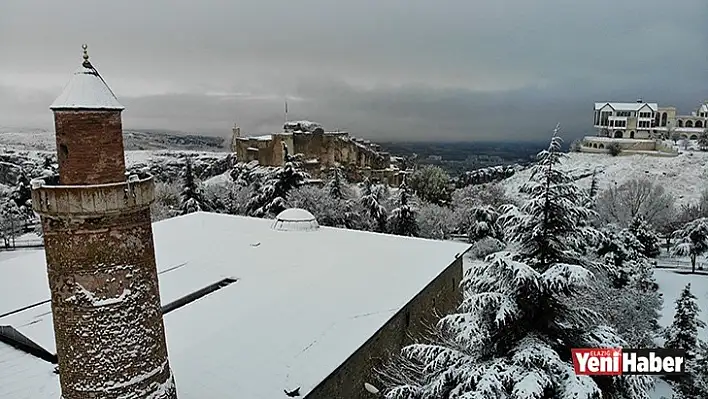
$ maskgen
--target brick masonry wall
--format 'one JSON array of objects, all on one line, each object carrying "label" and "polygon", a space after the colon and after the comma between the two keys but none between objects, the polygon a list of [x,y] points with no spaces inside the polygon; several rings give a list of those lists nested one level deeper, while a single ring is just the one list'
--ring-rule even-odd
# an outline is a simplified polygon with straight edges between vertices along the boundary
[{"label": "brick masonry wall", "polygon": [[459,286],[462,276],[462,258],[458,258],[417,296],[395,315],[372,337],[336,370],[304,397],[310,399],[371,399],[375,397],[364,389],[365,382],[378,386],[373,370],[385,364],[392,354],[398,354],[402,348],[427,331],[428,326],[434,325],[437,320],[436,313],[442,315],[454,312],[461,300],[461,293]]},{"label": "brick masonry wall", "polygon": [[77,219],[61,218],[42,215],[46,257],[51,295],[62,395],[66,399],[100,398],[105,399],[136,399],[140,398],[169,399],[176,398],[176,391],[168,361],[160,301],[149,207],[134,212]]},{"label": "brick masonry wall", "polygon": [[58,110],[54,112],[55,120],[56,142],[60,176],[60,184],[69,185],[113,183],[125,180],[125,165],[122,133],[121,110]]}]

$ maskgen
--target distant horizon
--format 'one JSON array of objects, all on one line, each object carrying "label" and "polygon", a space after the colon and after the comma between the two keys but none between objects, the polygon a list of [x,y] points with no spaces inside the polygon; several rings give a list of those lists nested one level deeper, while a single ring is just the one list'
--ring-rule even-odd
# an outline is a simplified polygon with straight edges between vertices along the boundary
[{"label": "distant horizon", "polygon": [[[547,138],[536,137],[522,138],[518,138],[505,140],[486,138],[454,139],[440,139],[436,140],[432,138],[411,139],[409,138],[383,138],[379,139],[371,138],[365,135],[354,133],[344,129],[340,129],[349,132],[352,136],[366,139],[376,143],[415,143],[424,144],[428,143],[443,144],[471,144],[475,143],[492,144],[534,144],[547,143],[552,135],[552,129],[549,129]],[[199,136],[224,138],[226,140],[230,139],[232,135],[230,128],[228,133],[223,134],[219,134],[205,130],[183,130],[163,128],[136,128],[123,126],[123,131],[131,131],[147,133],[152,132],[179,135],[194,135]],[[35,133],[39,132],[54,133],[54,128],[49,128],[26,126],[18,126],[0,125],[0,134],[7,133]],[[561,136],[566,143],[584,136],[564,135],[561,128]],[[261,132],[259,133],[247,134],[252,136],[272,134],[278,132]]]}]

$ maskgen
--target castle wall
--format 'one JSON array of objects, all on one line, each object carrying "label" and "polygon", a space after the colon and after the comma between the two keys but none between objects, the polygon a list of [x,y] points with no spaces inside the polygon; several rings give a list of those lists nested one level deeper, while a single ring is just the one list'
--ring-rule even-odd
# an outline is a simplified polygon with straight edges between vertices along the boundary
[{"label": "castle wall", "polygon": [[284,164],[283,142],[287,147],[290,155],[302,154],[306,171],[315,178],[319,178],[331,168],[337,164],[356,171],[353,176],[357,182],[363,176],[370,174],[371,170],[378,171],[382,181],[394,183],[393,171],[389,170],[391,158],[389,153],[377,151],[378,146],[352,138],[345,132],[337,133],[317,131],[313,133],[308,132],[278,133],[264,137],[234,138],[232,145],[232,151],[236,153],[237,159],[246,162],[256,160],[263,166],[279,166]]},{"label": "castle wall", "polygon": [[391,356],[399,353],[403,347],[414,342],[414,338],[424,335],[429,327],[438,321],[436,314],[448,314],[455,311],[461,300],[461,292],[459,285],[462,278],[462,257],[455,261],[420,293],[397,313],[372,337],[321,383],[308,394],[304,399],[329,399],[336,398],[359,399],[371,399],[373,395],[364,390],[364,383],[369,383],[380,388],[374,369],[384,366]]}]

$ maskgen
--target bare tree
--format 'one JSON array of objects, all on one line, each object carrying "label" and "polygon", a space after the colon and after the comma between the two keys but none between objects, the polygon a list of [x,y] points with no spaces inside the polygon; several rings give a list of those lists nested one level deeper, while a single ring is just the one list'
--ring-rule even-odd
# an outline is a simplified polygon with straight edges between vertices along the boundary
[{"label": "bare tree", "polygon": [[663,187],[647,179],[643,178],[630,180],[620,185],[615,185],[602,192],[598,200],[596,208],[602,220],[608,223],[615,223],[623,227],[627,227],[635,217],[640,216],[648,223],[656,228],[666,223],[674,213],[673,205],[674,199],[670,194],[665,192]]}]

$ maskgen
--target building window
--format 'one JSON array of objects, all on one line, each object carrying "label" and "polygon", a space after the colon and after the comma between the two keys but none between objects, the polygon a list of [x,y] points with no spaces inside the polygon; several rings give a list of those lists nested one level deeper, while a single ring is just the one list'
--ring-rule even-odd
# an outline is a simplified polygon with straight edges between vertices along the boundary
[{"label": "building window", "polygon": [[686,121],[685,123],[685,127],[689,128],[693,127],[693,122],[689,120],[690,121]]},{"label": "building window", "polygon": [[698,128],[702,128],[703,126],[703,125],[702,121],[696,121],[695,123],[695,127]]},{"label": "building window", "polygon": [[678,127],[684,127],[684,125],[683,120],[678,120]]},{"label": "building window", "polygon": [[630,131],[630,138],[634,138],[635,134],[635,133],[634,131]]}]

